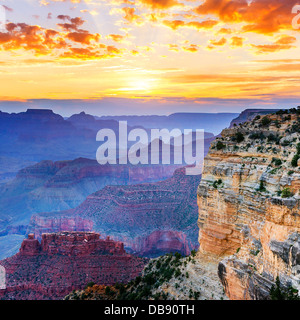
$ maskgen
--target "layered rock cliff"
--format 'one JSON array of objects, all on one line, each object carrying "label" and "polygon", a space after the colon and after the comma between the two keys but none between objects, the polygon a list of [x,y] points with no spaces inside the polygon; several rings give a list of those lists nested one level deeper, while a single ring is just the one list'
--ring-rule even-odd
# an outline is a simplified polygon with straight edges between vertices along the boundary
[{"label": "layered rock cliff", "polygon": [[30,225],[30,231],[35,233],[39,237],[43,232],[74,230],[73,226],[77,223],[88,230],[94,230],[104,235],[109,235],[114,239],[124,242],[125,246],[132,251],[148,257],[157,256],[165,253],[178,251],[185,255],[189,254],[191,250],[197,247],[197,212],[196,191],[201,176],[186,176],[184,167],[175,171],[173,177],[157,183],[150,183],[128,186],[109,186],[87,197],[85,201],[75,209],[61,212],[43,213],[33,216]]},{"label": "layered rock cliff", "polygon": [[125,252],[123,243],[113,241],[109,239],[100,239],[100,235],[96,233],[86,232],[62,232],[64,233],[43,234],[41,243],[31,234],[23,242],[18,254],[4,260],[0,261],[0,265],[4,267],[6,272],[6,289],[0,290],[0,299],[34,300],[37,299],[60,299],[72,290],[81,288],[82,290],[89,282],[94,282],[105,285],[111,285],[117,282],[126,282],[138,276],[144,268],[145,260],[130,255]]},{"label": "layered rock cliff", "polygon": [[[83,202],[87,196],[101,189],[107,185],[128,185],[146,182],[152,182],[171,177],[178,165],[158,165],[154,166],[150,165],[139,166],[125,165],[99,165],[96,160],[92,160],[83,158],[79,158],[72,161],[43,161],[20,170],[16,178],[0,187],[0,237],[7,236],[0,239],[6,246],[0,246],[0,257],[7,257],[11,250],[12,238],[21,231],[24,236],[32,214],[40,212],[60,211],[74,208]],[[60,221],[63,227],[59,230],[80,231],[87,231],[92,230],[92,224],[78,219],[71,222]],[[55,232],[58,221],[54,221],[47,225],[47,232]],[[63,228],[66,223],[69,228]]]},{"label": "layered rock cliff", "polygon": [[201,183],[198,188],[199,220],[198,218],[200,250],[199,257],[203,255],[212,254],[220,259],[218,273],[227,295],[231,299],[270,299],[269,292],[277,276],[283,286],[293,286],[296,290],[300,288],[299,266],[300,260],[300,216],[299,197],[300,175],[299,164],[300,152],[299,135],[300,125],[299,110],[293,109],[288,112],[279,112],[265,116],[257,116],[252,121],[224,130],[219,138],[213,143],[205,160],[204,169]]}]

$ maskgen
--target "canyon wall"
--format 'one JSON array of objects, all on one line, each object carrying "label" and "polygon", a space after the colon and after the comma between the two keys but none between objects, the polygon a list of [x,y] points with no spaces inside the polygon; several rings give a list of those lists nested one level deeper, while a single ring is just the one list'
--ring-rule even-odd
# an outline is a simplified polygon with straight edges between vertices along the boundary
[{"label": "canyon wall", "polygon": [[[135,166],[129,165],[99,165],[96,160],[92,160],[83,158],[79,158],[72,161],[43,161],[31,166],[25,168],[19,171],[15,179],[1,186],[0,187],[0,233],[1,241],[5,242],[6,246],[0,246],[0,257],[8,257],[12,249],[12,240],[16,234],[21,234],[25,235],[32,214],[40,212],[48,212],[66,210],[74,208],[82,203],[88,195],[103,188],[107,185],[129,185],[146,182],[152,182],[161,180],[171,177],[178,165],[139,165]],[[62,230],[77,231],[92,231],[92,226],[91,222],[81,221],[77,219],[68,222],[64,221],[58,221],[54,219],[51,223],[46,224],[44,232],[54,232]],[[57,224],[61,224],[62,228],[57,228]]]},{"label": "canyon wall", "polygon": [[149,183],[127,186],[108,186],[87,197],[85,201],[75,209],[61,212],[43,213],[32,216],[29,229],[39,237],[43,233],[51,230],[62,231],[74,230],[74,226],[86,230],[93,230],[116,240],[124,242],[126,249],[142,255],[151,257],[170,252],[178,251],[185,255],[189,254],[191,250],[197,247],[197,211],[196,192],[201,176],[185,176],[185,168],[177,169],[172,178],[156,183]]},{"label": "canyon wall", "polygon": [[61,233],[43,234],[41,242],[39,242],[32,233],[24,240],[18,253],[10,258],[0,261],[0,265],[4,267],[6,272],[6,289],[0,290],[0,299],[34,300],[37,299],[60,299],[73,290],[78,289],[82,289],[90,282],[107,285],[111,285],[117,282],[127,282],[136,277],[142,272],[145,264],[145,260],[130,255],[125,252],[123,243],[113,241],[109,238],[101,239],[99,234],[91,232],[63,232]]},{"label": "canyon wall", "polygon": [[201,183],[198,188],[198,196],[199,216],[198,220],[199,230],[200,255],[214,255],[220,261],[218,272],[226,293],[230,299],[270,299],[269,292],[277,276],[284,287],[292,285],[295,289],[300,289],[300,278],[298,273],[300,258],[299,246],[300,230],[299,192],[300,176],[298,156],[300,152],[299,137],[299,117],[295,109],[288,114],[271,114],[266,117],[255,117],[252,121],[224,130],[220,138],[213,142],[209,152],[205,159],[204,170]]}]

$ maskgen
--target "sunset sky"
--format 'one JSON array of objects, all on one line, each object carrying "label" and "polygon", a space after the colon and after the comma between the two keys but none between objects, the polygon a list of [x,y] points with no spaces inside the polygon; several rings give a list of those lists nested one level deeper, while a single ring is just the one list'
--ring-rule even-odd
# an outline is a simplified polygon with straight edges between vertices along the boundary
[{"label": "sunset sky", "polygon": [[0,2],[5,8],[6,21],[0,31],[0,82],[0,110],[5,111],[18,111],[28,107],[50,107],[65,114],[85,108],[95,114],[162,114],[181,111],[196,112],[238,112],[248,107],[293,107],[300,104],[300,31],[292,27],[294,0],[208,0],[204,1],[158,0],[8,0]]}]

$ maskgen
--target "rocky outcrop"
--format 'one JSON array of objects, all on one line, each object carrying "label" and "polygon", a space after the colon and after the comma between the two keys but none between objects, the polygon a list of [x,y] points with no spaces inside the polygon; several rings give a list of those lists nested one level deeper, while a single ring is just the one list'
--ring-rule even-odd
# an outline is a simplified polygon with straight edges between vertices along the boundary
[{"label": "rocky outcrop", "polygon": [[247,109],[240,113],[238,117],[232,120],[230,124],[230,128],[234,127],[234,126],[248,121],[252,121],[257,115],[261,116],[265,115],[279,111],[279,109]]},{"label": "rocky outcrop", "polygon": [[[152,182],[171,177],[178,165],[170,165],[166,166],[158,165],[154,166],[148,165],[141,166],[121,165],[99,165],[96,160],[82,158],[71,161],[43,161],[35,165],[27,167],[19,171],[16,178],[12,181],[0,187],[0,236],[15,234],[25,234],[32,214],[40,212],[48,212],[65,210],[73,208],[82,203],[88,195],[103,188],[107,185],[128,185],[146,182]],[[45,232],[54,232],[58,230],[83,231],[87,231],[92,230],[90,222],[86,223],[77,219],[68,223],[68,228],[64,229],[65,221],[60,221],[54,220],[51,224],[45,225]],[[5,254],[4,249],[0,249],[0,255]],[[56,227],[57,223],[61,225],[61,230]]]},{"label": "rocky outcrop", "polygon": [[197,205],[195,193],[201,176],[186,176],[184,167],[175,171],[173,177],[161,182],[127,186],[109,186],[89,196],[81,205],[74,209],[62,212],[37,214],[32,217],[30,225],[30,232],[34,232],[37,236],[53,227],[57,231],[67,231],[74,225],[74,221],[78,221],[78,225],[89,227],[93,226],[93,230],[109,236],[116,240],[122,241],[130,251],[147,256],[159,255],[163,253],[178,251],[185,255],[197,246]]},{"label": "rocky outcrop", "polygon": [[162,255],[168,252],[179,252],[185,255],[189,255],[192,248],[194,248],[188,239],[185,233],[179,231],[165,230],[157,230],[152,232],[149,236],[141,236],[134,240],[132,248],[133,252],[138,252],[141,256],[154,257]]},{"label": "rocky outcrop", "polygon": [[161,165],[153,166],[107,165],[99,165],[96,160],[82,158],[71,161],[60,161],[56,162],[48,161],[43,161],[35,165],[20,170],[17,176],[13,181],[6,184],[1,188],[0,210],[5,213],[6,220],[10,216],[17,223],[21,218],[23,221],[27,214],[28,222],[32,213],[65,210],[75,207],[85,200],[86,197],[92,193],[103,188],[107,185],[123,185],[158,181],[170,177],[178,166],[159,166]]},{"label": "rocky outcrop", "polygon": [[300,173],[297,161],[300,152],[299,137],[299,115],[295,109],[288,112],[280,112],[263,117],[256,116],[253,120],[223,131],[222,136],[213,143],[205,161],[203,176],[198,189],[199,220],[198,218],[200,250],[202,254],[213,254],[219,258],[220,262],[218,272],[226,293],[230,299],[269,299],[269,292],[277,276],[284,287],[291,285],[296,289],[300,288],[298,248],[299,248],[300,223],[299,196]]},{"label": "rocky outcrop", "polygon": [[118,282],[127,282],[139,275],[143,269],[145,264],[145,260],[130,255],[125,252],[123,243],[113,241],[109,239],[101,239],[99,234],[88,232],[62,232],[64,233],[43,234],[41,243],[31,234],[22,243],[19,253],[12,257],[0,261],[0,265],[4,267],[6,272],[6,289],[0,290],[0,299],[20,299],[24,300],[47,299],[60,299],[74,289],[83,289],[90,282],[94,282],[106,285],[112,285]]}]

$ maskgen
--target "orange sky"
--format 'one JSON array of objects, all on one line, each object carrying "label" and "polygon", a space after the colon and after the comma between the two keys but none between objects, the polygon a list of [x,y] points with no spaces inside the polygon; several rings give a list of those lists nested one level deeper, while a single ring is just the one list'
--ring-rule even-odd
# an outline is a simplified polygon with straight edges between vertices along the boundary
[{"label": "orange sky", "polygon": [[72,99],[139,98],[161,101],[171,98],[195,100],[201,105],[201,99],[259,99],[263,105],[269,106],[277,99],[298,99],[300,94],[299,85],[300,60],[299,31],[292,28],[292,9],[297,2],[293,0],[208,0],[204,1],[158,0],[114,0],[110,1],[98,0],[8,0],[0,2],[5,5],[6,21],[0,33],[0,78],[1,84],[0,100],[53,99]]}]

